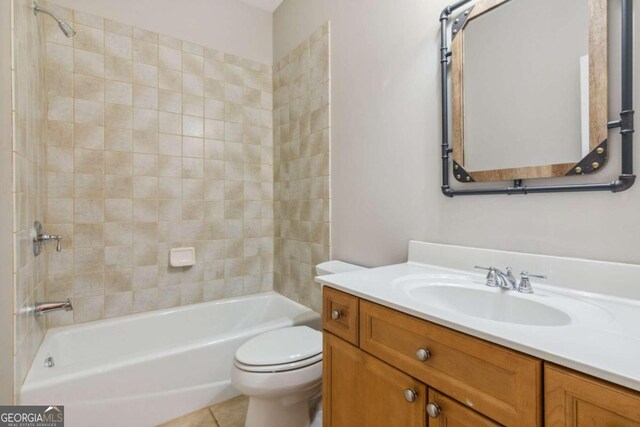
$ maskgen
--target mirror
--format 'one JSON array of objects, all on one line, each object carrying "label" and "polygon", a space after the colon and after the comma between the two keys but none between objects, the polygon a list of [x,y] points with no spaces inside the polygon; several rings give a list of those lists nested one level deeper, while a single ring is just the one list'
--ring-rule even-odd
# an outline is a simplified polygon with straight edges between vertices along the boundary
[{"label": "mirror", "polygon": [[457,17],[452,29],[451,67],[452,77],[452,122],[454,177],[461,182],[503,181],[587,174],[601,170],[607,159],[608,114],[607,109],[607,0],[481,0]]}]

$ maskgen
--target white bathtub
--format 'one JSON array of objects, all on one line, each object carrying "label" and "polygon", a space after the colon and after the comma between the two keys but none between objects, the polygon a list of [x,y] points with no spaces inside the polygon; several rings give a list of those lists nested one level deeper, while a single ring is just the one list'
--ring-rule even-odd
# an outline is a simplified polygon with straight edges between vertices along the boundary
[{"label": "white bathtub", "polygon": [[[66,425],[70,427],[117,426],[153,426],[237,395],[230,382],[230,372],[234,355],[239,346],[250,338],[267,330],[303,324],[319,329],[320,319],[317,313],[278,294],[272,292],[134,315],[73,326],[49,329],[21,390],[21,404],[65,405]],[[55,367],[44,367],[44,360],[52,355]]]}]

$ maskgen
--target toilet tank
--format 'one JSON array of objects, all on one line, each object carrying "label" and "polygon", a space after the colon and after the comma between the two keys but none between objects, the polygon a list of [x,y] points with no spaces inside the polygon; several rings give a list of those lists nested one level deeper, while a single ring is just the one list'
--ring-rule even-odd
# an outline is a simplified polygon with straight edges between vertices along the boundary
[{"label": "toilet tank", "polygon": [[326,262],[316,265],[316,275],[319,276],[350,272],[354,271],[363,270],[367,268],[360,266],[336,260]]}]

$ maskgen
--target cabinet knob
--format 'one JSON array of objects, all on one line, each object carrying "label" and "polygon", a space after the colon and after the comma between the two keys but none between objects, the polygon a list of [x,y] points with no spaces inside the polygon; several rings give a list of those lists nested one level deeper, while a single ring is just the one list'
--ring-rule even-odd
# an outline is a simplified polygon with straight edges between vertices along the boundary
[{"label": "cabinet knob", "polygon": [[404,392],[404,396],[407,401],[411,403],[415,402],[417,398],[418,395],[416,391],[412,389],[405,389]]},{"label": "cabinet knob", "polygon": [[421,361],[427,361],[431,356],[430,352],[428,349],[424,348],[419,348],[416,352],[416,357]]},{"label": "cabinet knob", "polygon": [[343,315],[341,311],[339,310],[333,310],[331,313],[331,318],[334,320],[336,320],[342,317]]},{"label": "cabinet knob", "polygon": [[430,417],[435,418],[439,417],[441,410],[439,406],[435,403],[429,403],[426,408],[427,413]]}]

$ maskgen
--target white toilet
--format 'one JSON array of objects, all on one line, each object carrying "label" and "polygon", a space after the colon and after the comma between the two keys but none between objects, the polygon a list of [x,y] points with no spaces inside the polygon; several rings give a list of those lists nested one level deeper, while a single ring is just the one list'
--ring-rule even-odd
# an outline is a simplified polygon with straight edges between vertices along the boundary
[{"label": "white toilet", "polygon": [[241,346],[236,353],[232,373],[231,380],[236,389],[250,398],[245,427],[309,427],[320,404],[322,384],[322,333],[306,326],[297,326],[270,331],[253,338]]}]

